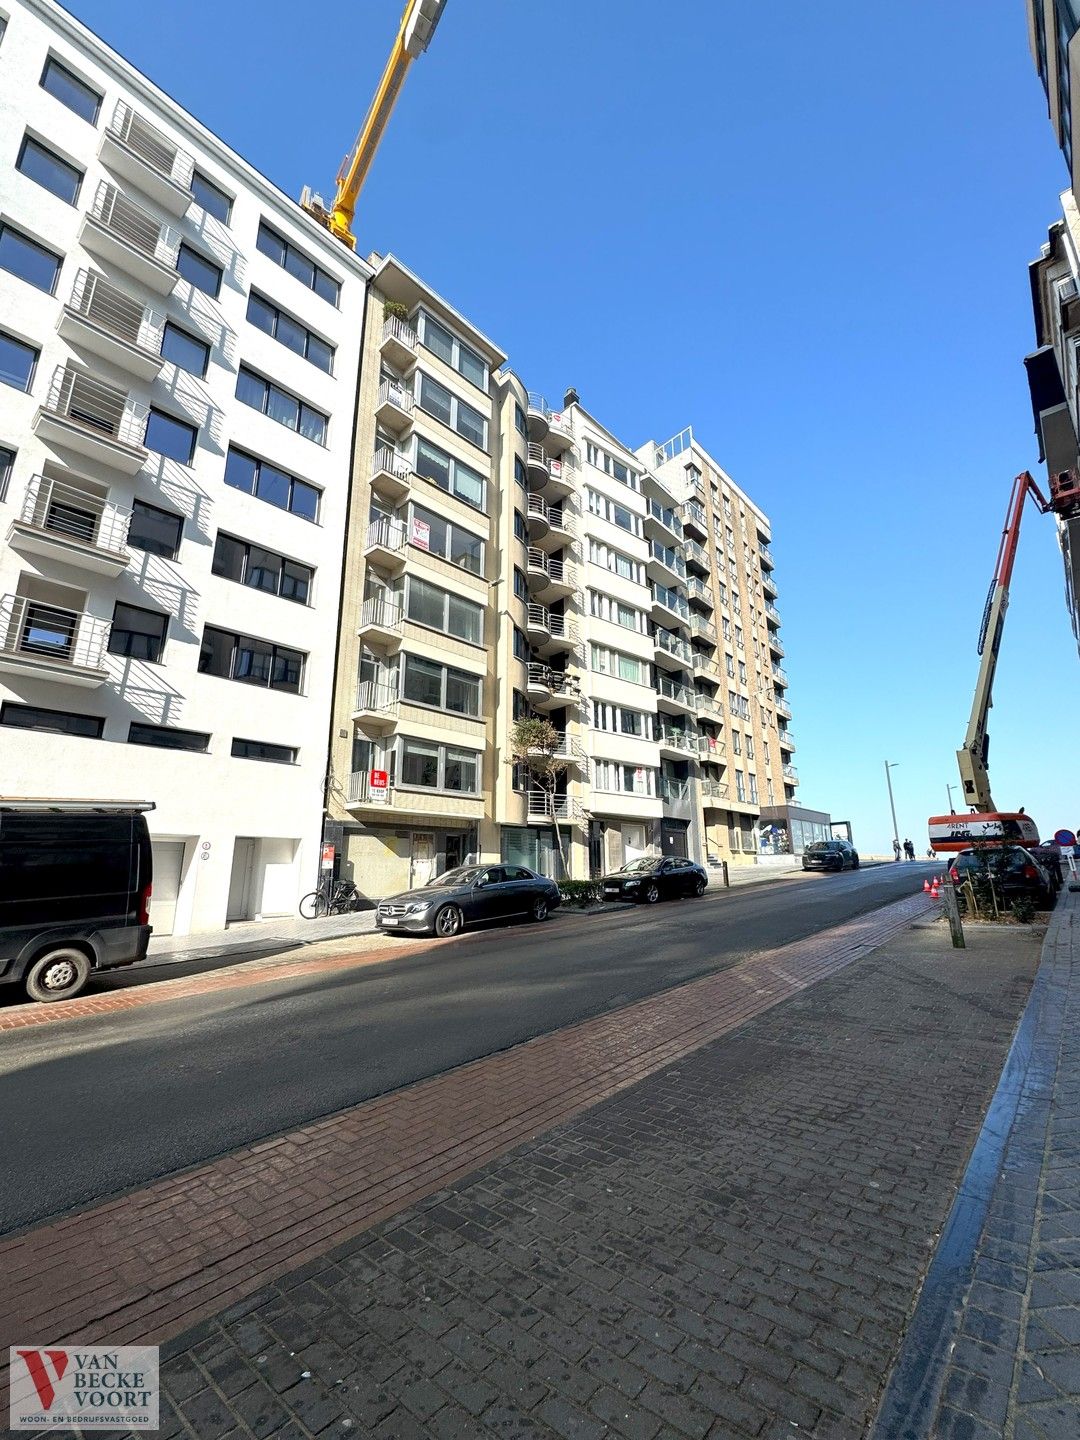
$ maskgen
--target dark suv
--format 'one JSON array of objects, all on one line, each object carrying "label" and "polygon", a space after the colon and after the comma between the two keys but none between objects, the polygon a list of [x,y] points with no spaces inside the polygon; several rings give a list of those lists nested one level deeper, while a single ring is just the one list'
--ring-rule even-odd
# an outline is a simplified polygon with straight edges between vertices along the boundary
[{"label": "dark suv", "polygon": [[804,850],[802,858],[802,867],[804,871],[818,870],[841,871],[845,869],[857,870],[860,864],[859,855],[849,842],[840,839],[814,842]]},{"label": "dark suv", "polygon": [[1028,849],[1014,845],[1002,845],[978,850],[970,849],[958,852],[950,860],[950,876],[956,884],[971,878],[974,872],[984,868],[988,871],[1000,898],[1006,902],[1022,898],[1032,899],[1041,910],[1053,908],[1056,891],[1050,874]]}]

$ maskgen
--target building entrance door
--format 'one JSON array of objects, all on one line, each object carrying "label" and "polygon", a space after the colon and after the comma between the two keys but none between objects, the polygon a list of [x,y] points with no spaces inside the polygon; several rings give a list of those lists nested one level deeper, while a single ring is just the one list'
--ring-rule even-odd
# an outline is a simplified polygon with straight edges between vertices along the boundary
[{"label": "building entrance door", "polygon": [[174,934],[176,905],[181,884],[185,845],[184,841],[162,841],[156,840],[152,842],[153,866],[153,886],[150,910],[150,922],[157,937]]},{"label": "building entrance door", "polygon": [[410,888],[418,888],[426,884],[436,876],[436,861],[435,838],[433,833],[420,833],[414,832],[411,837],[410,866]]}]

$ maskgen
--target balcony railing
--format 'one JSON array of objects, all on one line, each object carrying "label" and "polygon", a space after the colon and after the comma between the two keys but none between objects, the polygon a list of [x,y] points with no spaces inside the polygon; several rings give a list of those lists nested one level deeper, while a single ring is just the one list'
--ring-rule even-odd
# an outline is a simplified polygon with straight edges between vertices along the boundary
[{"label": "balcony railing", "polygon": [[104,438],[137,447],[142,446],[146,415],[145,407],[135,405],[125,391],[94,378],[69,366],[58,366],[42,409],[53,415],[70,420]]},{"label": "balcony railing", "polygon": [[382,343],[393,342],[410,351],[415,351],[418,343],[418,335],[412,326],[398,316],[388,316],[384,321],[382,333]]},{"label": "balcony railing", "polygon": [[43,659],[81,670],[99,670],[103,668],[106,646],[110,630],[109,622],[85,613],[24,596],[8,594],[0,598],[0,654],[25,660]]},{"label": "balcony railing", "polygon": [[172,227],[162,225],[153,215],[106,181],[99,184],[90,213],[91,217],[112,234],[145,256],[171,269],[175,269],[180,238]]},{"label": "balcony railing", "polygon": [[688,663],[691,659],[692,652],[687,641],[676,633],[662,628],[656,628],[653,633],[654,647]]},{"label": "balcony railing", "polygon": [[690,629],[693,636],[716,644],[717,639],[717,631],[713,624],[697,616],[692,616],[690,620]]},{"label": "balcony railing", "polygon": [[722,738],[711,736],[699,735],[697,748],[700,758],[705,761],[721,761],[726,753],[726,743]]},{"label": "balcony railing", "polygon": [[785,687],[790,683],[785,671],[780,666],[773,666],[771,672],[774,683]]},{"label": "balcony railing", "polygon": [[391,379],[383,379],[379,389],[377,403],[379,407],[389,404],[406,414],[411,414],[414,407],[414,398],[411,392],[399,382]]},{"label": "balcony railing", "polygon": [[678,591],[669,587],[654,584],[650,587],[653,600],[667,609],[675,613],[685,620],[689,618],[689,608],[686,598]]},{"label": "balcony railing", "polygon": [[108,133],[125,145],[156,172],[182,189],[190,190],[194,167],[193,156],[173,143],[164,133],[123,101],[118,101],[108,128]]},{"label": "balcony railing", "polygon": [[84,488],[38,474],[32,477],[27,489],[20,515],[22,523],[69,540],[76,540],[121,557],[126,556],[126,542],[131,512]]},{"label": "balcony railing", "polygon": [[365,537],[365,549],[376,547],[385,550],[397,552],[404,548],[408,537],[408,530],[403,522],[383,516],[369,524]]},{"label": "balcony railing", "polygon": [[550,526],[564,533],[572,535],[576,535],[576,526],[572,514],[572,508],[569,504],[553,503],[547,503],[547,518]]},{"label": "balcony railing", "polygon": [[786,718],[791,718],[792,712],[790,707],[787,702],[779,698],[775,698],[774,704],[777,715]]},{"label": "balcony railing", "polygon": [[696,526],[703,533],[707,533],[707,518],[705,508],[697,501],[692,499],[685,502],[682,507],[682,511],[684,523],[688,521]]},{"label": "balcony railing", "polygon": [[668,804],[677,804],[687,802],[690,796],[690,781],[683,779],[677,779],[673,777],[660,776],[658,782],[658,793],[660,798]]},{"label": "balcony railing", "polygon": [[399,601],[382,596],[371,596],[363,602],[361,613],[361,628],[377,628],[388,631],[400,630],[403,620],[403,610]]},{"label": "balcony railing", "polygon": [[690,709],[696,709],[697,701],[697,696],[692,688],[672,681],[662,676],[658,676],[655,683],[656,694],[674,702],[681,704]]},{"label": "balcony railing", "polygon": [[357,687],[355,708],[356,712],[377,713],[393,711],[398,706],[399,696],[396,682],[388,683],[384,681],[360,680]]},{"label": "balcony railing", "polygon": [[794,765],[785,764],[782,768],[783,778],[791,783],[797,783],[799,778],[797,769]]},{"label": "balcony railing", "polygon": [[114,337],[154,354],[160,352],[164,320],[156,316],[137,299],[96,272],[82,269],[76,277],[68,304],[69,309]]},{"label": "balcony railing", "polygon": [[771,569],[774,565],[774,558],[770,548],[766,545],[759,543],[758,548],[760,556],[763,562]]},{"label": "balcony railing", "polygon": [[764,606],[764,611],[767,618],[779,626],[781,619],[780,613],[775,606],[767,602]]},{"label": "balcony railing", "polygon": [[[373,794],[370,782],[370,770],[350,773],[347,804],[361,804],[371,802]],[[388,786],[373,793],[377,796],[377,803],[392,804],[393,800],[393,786]]]},{"label": "balcony railing", "polygon": [[408,481],[412,474],[412,464],[408,457],[402,455],[387,445],[380,445],[376,449],[373,459],[372,470],[372,476],[383,474],[392,475],[402,481]]},{"label": "balcony railing", "polygon": [[656,734],[657,743],[668,748],[675,748],[690,754],[696,753],[698,749],[698,736],[684,730],[665,727],[658,727]]},{"label": "balcony railing", "polygon": [[728,785],[723,782],[707,780],[701,782],[702,796],[709,799],[727,800],[728,796]]},{"label": "balcony railing", "polygon": [[781,749],[793,750],[797,747],[794,732],[786,729],[779,731],[778,739]]},{"label": "balcony railing", "polygon": [[662,506],[656,500],[648,500],[648,515],[664,526],[681,539],[683,531],[682,524],[674,509]]},{"label": "balcony railing", "polygon": [[684,543],[685,554],[687,563],[695,563],[706,571],[710,570],[708,554],[702,545],[695,541],[687,539]]},{"label": "balcony railing", "polygon": [[712,608],[714,604],[713,594],[710,586],[697,577],[689,577],[687,581],[687,588],[688,598],[699,600]]},{"label": "balcony railing", "polygon": [[568,820],[574,819],[576,807],[573,798],[564,794],[552,794],[540,786],[530,787],[527,796],[529,818]]},{"label": "balcony railing", "polygon": [[665,547],[655,540],[650,542],[650,557],[681,577],[685,576],[686,570],[684,559],[671,547]]}]

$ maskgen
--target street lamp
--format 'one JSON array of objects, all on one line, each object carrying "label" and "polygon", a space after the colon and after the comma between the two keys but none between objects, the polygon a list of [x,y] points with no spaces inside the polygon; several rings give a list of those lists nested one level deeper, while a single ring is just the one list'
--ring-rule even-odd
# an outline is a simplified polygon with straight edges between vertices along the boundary
[{"label": "street lamp", "polygon": [[951,784],[947,784],[948,799],[949,805],[949,814],[956,814],[952,801],[951,792],[953,788],[960,788]]},{"label": "street lamp", "polygon": [[900,762],[890,762],[884,761],[894,833],[894,855],[898,855],[900,845],[891,778],[891,768],[896,768]]}]

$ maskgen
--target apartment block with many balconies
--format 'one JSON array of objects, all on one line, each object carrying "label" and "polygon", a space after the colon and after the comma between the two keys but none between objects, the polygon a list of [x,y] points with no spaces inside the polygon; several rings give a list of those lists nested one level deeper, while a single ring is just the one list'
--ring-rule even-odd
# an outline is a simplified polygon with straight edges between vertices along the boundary
[{"label": "apartment block with many balconies", "polygon": [[51,0],[5,0],[0,35],[0,747],[0,795],[150,800],[155,863],[152,921],[157,934],[213,929],[230,920],[292,912],[317,873],[330,701],[359,354],[358,328],[369,270],[244,161]]}]

